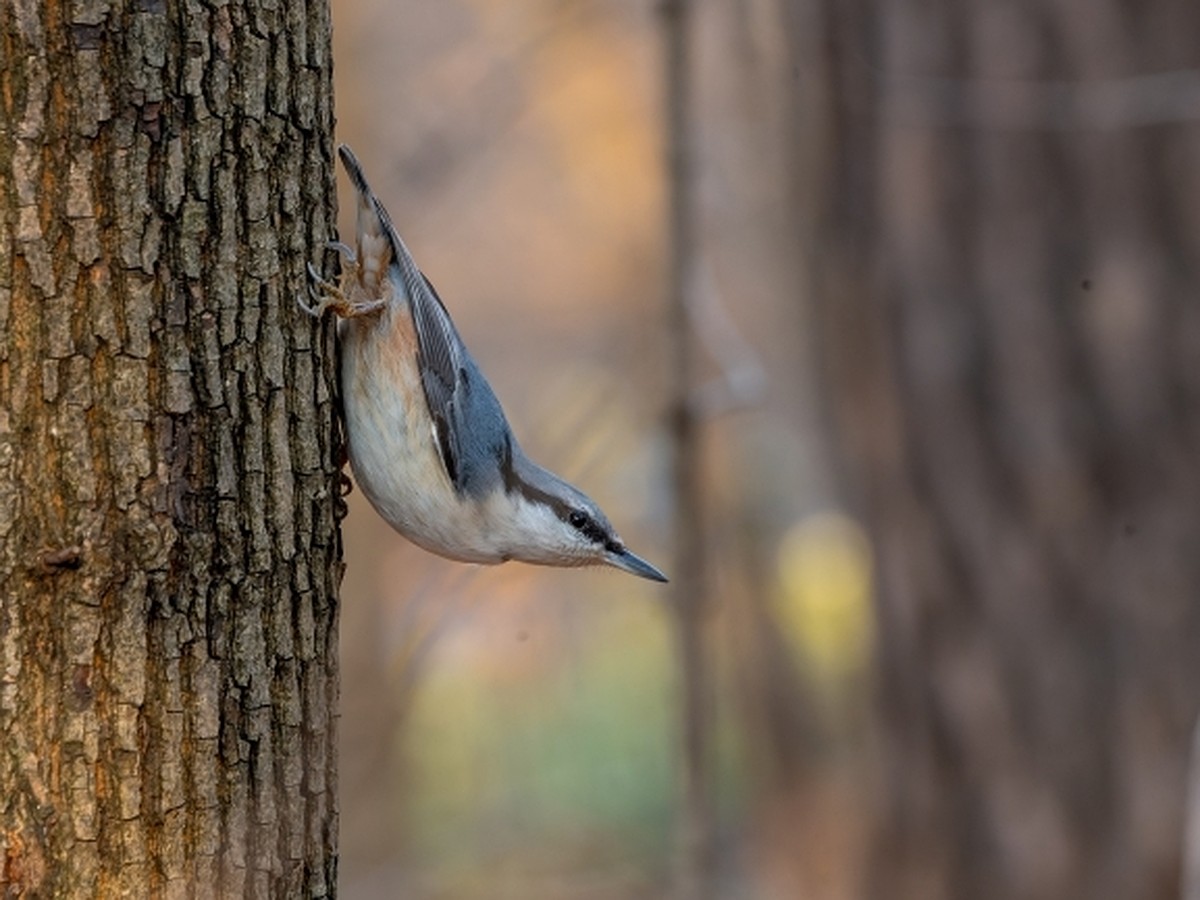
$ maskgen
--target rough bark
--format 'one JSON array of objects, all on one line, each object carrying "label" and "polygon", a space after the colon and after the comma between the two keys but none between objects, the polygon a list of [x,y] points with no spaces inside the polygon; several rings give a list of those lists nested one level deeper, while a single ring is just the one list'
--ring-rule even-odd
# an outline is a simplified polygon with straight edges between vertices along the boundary
[{"label": "rough bark", "polygon": [[874,896],[906,900],[1093,900],[1177,897],[1188,747],[1200,700],[1200,573],[1194,549],[1200,545],[1200,391],[1195,362],[1200,356],[1200,276],[1195,218],[1200,202],[1197,129],[1137,100],[1143,74],[1196,68],[1195,46],[1174,38],[1198,23],[1194,5],[1069,2],[1009,6],[994,13],[955,2],[883,5],[827,3],[806,46],[820,49],[827,107],[813,101],[800,110],[800,134],[827,140],[821,171],[833,174],[818,215],[826,244],[813,258],[829,380],[844,446],[846,474],[875,537],[878,552],[880,708],[885,760]]},{"label": "rough bark", "polygon": [[336,592],[341,572],[336,503],[330,336],[293,307],[305,261],[330,235],[332,102],[328,2],[153,0],[0,0],[0,604],[0,894],[29,897],[330,897],[335,891]]}]

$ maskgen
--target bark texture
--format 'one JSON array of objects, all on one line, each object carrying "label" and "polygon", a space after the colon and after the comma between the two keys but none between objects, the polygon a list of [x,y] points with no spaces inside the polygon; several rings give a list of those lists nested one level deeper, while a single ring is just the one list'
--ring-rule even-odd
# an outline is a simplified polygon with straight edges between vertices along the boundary
[{"label": "bark texture", "polygon": [[811,255],[834,415],[844,441],[846,474],[874,534],[878,553],[880,706],[885,762],[873,896],[895,900],[1166,900],[1177,896],[1190,733],[1200,704],[1200,469],[1200,267],[1200,141],[1188,78],[1160,79],[1161,73],[1194,71],[1196,6],[1165,0],[1140,5],[1072,0],[1047,4],[855,3],[793,4],[799,57],[821,60],[806,71],[797,132],[822,149],[804,193],[823,243]]},{"label": "bark texture", "polygon": [[203,2],[192,0],[0,0],[0,894],[22,897],[329,897],[335,892],[336,593],[341,571],[336,505],[330,335],[295,310],[305,260],[330,236],[333,186],[329,16],[326,0]]}]

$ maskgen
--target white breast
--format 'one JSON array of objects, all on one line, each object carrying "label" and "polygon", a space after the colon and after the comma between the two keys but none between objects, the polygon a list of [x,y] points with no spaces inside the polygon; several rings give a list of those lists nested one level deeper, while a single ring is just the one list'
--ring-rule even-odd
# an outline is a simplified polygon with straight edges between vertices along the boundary
[{"label": "white breast", "polygon": [[413,542],[439,555],[466,562],[497,563],[508,557],[504,532],[489,525],[491,502],[479,504],[463,499],[455,492],[440,458],[428,413],[416,361],[416,337],[407,307],[395,302],[379,316],[343,320],[339,332],[341,344],[341,377],[349,456],[355,480],[375,509],[391,526]]}]

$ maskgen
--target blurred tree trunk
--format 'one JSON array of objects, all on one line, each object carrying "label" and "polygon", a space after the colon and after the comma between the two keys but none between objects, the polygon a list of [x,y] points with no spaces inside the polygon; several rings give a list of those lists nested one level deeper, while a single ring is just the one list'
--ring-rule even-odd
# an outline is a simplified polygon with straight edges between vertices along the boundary
[{"label": "blurred tree trunk", "polygon": [[804,60],[797,141],[821,148],[800,184],[822,242],[811,256],[834,419],[843,440],[846,477],[874,534],[878,556],[880,713],[885,766],[872,896],[893,900],[1176,898],[1189,741],[1200,700],[1200,366],[1200,130],[1179,109],[1181,79],[1150,91],[1138,76],[1200,67],[1195,42],[1200,6],[1165,0],[1139,5],[1078,0],[991,8],[954,3],[792,3],[796,58]]},{"label": "blurred tree trunk", "polygon": [[668,235],[670,259],[668,297],[671,389],[667,416],[671,447],[671,490],[674,507],[673,599],[674,627],[680,674],[680,762],[682,786],[677,864],[675,868],[673,893],[680,900],[703,900],[714,895],[717,866],[712,780],[711,722],[712,688],[706,643],[707,619],[711,599],[706,567],[701,496],[701,422],[695,399],[695,358],[694,289],[698,260],[694,143],[693,10],[691,0],[664,0],[659,7],[664,31],[664,91],[669,208]]},{"label": "blurred tree trunk", "polygon": [[330,235],[333,192],[329,19],[326,0],[292,3],[30,2],[0,1],[0,655],[0,894],[27,897],[331,897],[335,890],[336,593],[342,564],[336,523],[331,338],[294,309],[305,261]]}]

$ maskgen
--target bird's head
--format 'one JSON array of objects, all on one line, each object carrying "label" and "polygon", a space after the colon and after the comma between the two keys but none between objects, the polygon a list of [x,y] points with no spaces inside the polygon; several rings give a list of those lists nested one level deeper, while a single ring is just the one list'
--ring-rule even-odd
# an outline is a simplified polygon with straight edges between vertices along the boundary
[{"label": "bird's head", "polygon": [[660,582],[669,580],[660,570],[628,549],[597,504],[576,488],[544,469],[522,459],[523,465],[507,472],[501,503],[505,506],[499,527],[513,531],[506,553],[513,559],[542,565],[567,566],[608,565],[641,577]]}]

